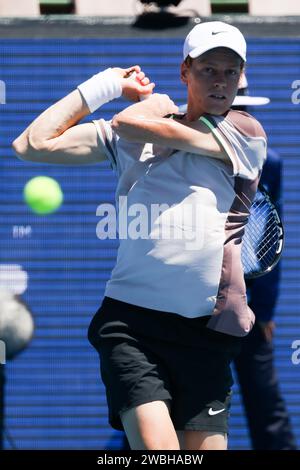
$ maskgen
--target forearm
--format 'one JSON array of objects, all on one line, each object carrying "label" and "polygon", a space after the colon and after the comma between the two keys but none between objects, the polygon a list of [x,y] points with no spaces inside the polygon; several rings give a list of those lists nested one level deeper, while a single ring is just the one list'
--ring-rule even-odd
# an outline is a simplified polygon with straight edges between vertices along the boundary
[{"label": "forearm", "polygon": [[112,121],[112,127],[120,136],[129,141],[144,143],[148,142],[195,154],[210,156],[216,158],[226,159],[225,153],[208,128],[200,121],[192,123],[178,121],[164,117],[159,115],[160,110],[154,109],[155,102],[151,103],[147,103],[143,102],[129,107],[114,117]]},{"label": "forearm", "polygon": [[97,151],[97,142],[96,131],[93,124],[75,125],[85,116],[93,112],[107,102],[120,96],[122,92],[122,87],[120,78],[114,70],[109,68],[95,75],[79,85],[77,89],[50,107],[37,118],[30,125],[13,143],[13,147],[17,154],[24,160],[70,164],[92,163],[103,160],[104,153]]},{"label": "forearm", "polygon": [[129,141],[144,143],[150,143],[159,144],[162,146],[168,146],[169,142],[175,140],[175,135],[173,123],[170,119],[164,118],[158,118],[142,116],[132,117],[134,116],[125,116],[121,113],[115,116],[112,121],[112,128],[117,132],[119,136]]},{"label": "forearm", "polygon": [[51,146],[52,140],[58,137],[71,127],[77,123],[83,118],[90,113],[90,112],[79,91],[75,90],[65,97],[47,109],[30,124],[18,138],[14,143],[14,147],[17,153],[25,155],[28,152],[36,151],[40,152],[47,149]]},{"label": "forearm", "polygon": [[[21,159],[33,161],[68,164],[82,164],[102,161],[105,157],[105,152],[98,148],[96,128],[93,124],[76,124],[87,115],[94,112],[104,104],[123,95],[130,99],[137,99],[140,94],[152,92],[153,85],[137,65],[127,69],[109,68],[95,75],[79,85],[77,89],[50,107],[34,120],[30,125],[13,143],[13,148]],[[134,71],[136,72],[136,80],[127,80],[127,75]]]}]

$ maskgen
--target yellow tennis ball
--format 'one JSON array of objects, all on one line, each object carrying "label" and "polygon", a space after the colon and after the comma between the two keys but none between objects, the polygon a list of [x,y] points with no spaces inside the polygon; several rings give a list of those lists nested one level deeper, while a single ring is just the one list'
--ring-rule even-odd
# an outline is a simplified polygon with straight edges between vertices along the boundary
[{"label": "yellow tennis ball", "polygon": [[23,196],[25,201],[34,213],[41,215],[49,214],[55,211],[59,208],[63,201],[63,193],[59,184],[55,179],[45,176],[39,176],[33,178],[27,182],[24,188]]}]

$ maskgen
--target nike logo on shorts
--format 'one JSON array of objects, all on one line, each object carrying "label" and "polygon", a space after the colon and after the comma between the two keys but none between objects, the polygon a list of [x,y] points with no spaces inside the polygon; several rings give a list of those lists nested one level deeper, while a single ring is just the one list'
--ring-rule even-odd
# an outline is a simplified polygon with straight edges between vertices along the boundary
[{"label": "nike logo on shorts", "polygon": [[220,413],[224,411],[226,409],[224,408],[220,410],[213,410],[211,407],[208,412],[208,414],[212,416]]}]

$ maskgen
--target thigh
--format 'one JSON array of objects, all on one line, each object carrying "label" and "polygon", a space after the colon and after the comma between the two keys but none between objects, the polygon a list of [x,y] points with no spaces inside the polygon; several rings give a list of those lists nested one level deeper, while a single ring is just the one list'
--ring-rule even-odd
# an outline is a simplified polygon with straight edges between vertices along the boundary
[{"label": "thigh", "polygon": [[227,450],[227,433],[221,433],[211,432],[207,431],[177,430],[177,437],[180,444],[180,449],[183,450]]},{"label": "thigh", "polygon": [[109,420],[111,425],[117,429],[123,429],[123,425],[120,419],[121,413],[138,406],[149,402],[171,400],[170,387],[166,370],[164,366],[159,360],[159,358],[138,341],[127,338],[115,338],[111,339],[102,340],[99,350],[100,356],[101,377],[106,389],[107,400],[109,411]]},{"label": "thigh", "polygon": [[233,381],[230,366],[230,360],[226,352],[216,351],[212,349],[199,348],[188,353],[182,349],[182,353],[180,357],[170,365],[171,369],[171,382],[174,384],[172,398],[172,406],[171,415],[176,429],[180,430],[201,431],[220,433],[227,434],[231,395],[231,388]]},{"label": "thigh", "polygon": [[166,401],[157,400],[134,407],[120,413],[121,420],[131,449],[138,450],[179,450],[179,445],[176,433],[169,413],[168,402]]},{"label": "thigh", "polygon": [[[140,308],[114,301],[106,298],[101,307],[93,319],[89,329],[89,339],[96,348],[100,357],[100,367],[102,380],[105,386],[109,413],[109,421],[113,428],[123,430],[123,426],[120,417],[120,413],[148,402],[168,400],[172,398],[167,368],[160,356],[159,344],[153,337],[156,325],[149,313]],[[151,335],[149,339],[147,335]]]}]

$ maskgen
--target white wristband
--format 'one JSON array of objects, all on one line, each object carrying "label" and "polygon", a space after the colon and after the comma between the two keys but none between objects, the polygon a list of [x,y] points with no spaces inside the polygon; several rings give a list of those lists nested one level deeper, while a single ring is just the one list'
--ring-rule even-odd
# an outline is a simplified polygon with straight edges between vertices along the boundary
[{"label": "white wristband", "polygon": [[91,113],[92,113],[105,103],[110,101],[121,96],[122,92],[121,79],[113,72],[112,68],[108,68],[102,72],[100,72],[81,84],[77,87],[81,93]]}]

